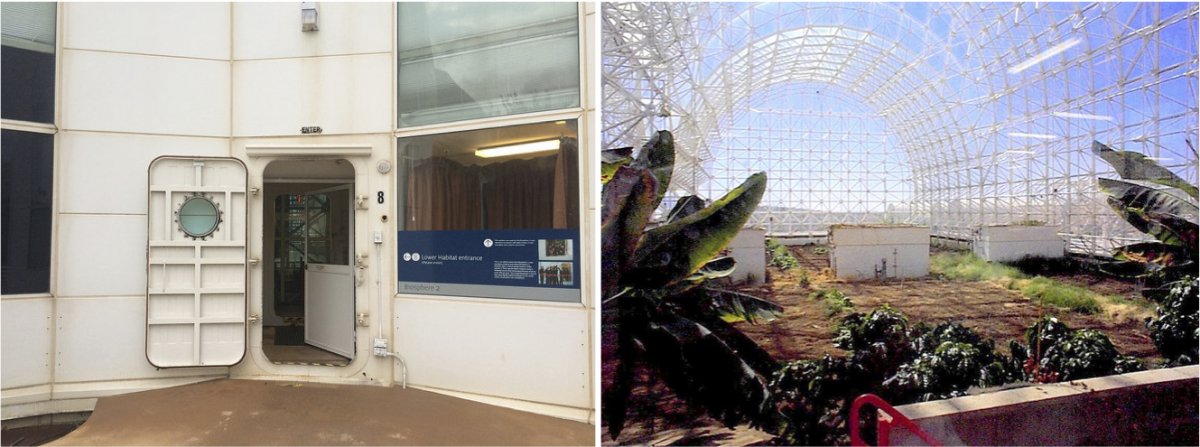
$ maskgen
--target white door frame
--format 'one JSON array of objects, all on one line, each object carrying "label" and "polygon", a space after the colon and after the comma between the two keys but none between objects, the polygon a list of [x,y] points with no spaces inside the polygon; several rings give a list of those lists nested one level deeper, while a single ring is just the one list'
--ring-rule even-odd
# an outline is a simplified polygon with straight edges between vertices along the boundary
[{"label": "white door frame", "polygon": [[[261,318],[263,310],[263,270],[268,267],[261,260],[264,244],[264,223],[262,191],[266,167],[276,161],[321,160],[344,160],[350,163],[355,173],[353,182],[355,191],[369,191],[368,175],[375,145],[358,142],[340,142],[322,138],[320,143],[260,140],[234,143],[234,156],[244,161],[249,170],[251,193],[255,198],[250,206],[249,219],[250,256],[256,265],[250,269],[250,307],[251,319]],[[247,360],[234,367],[230,374],[235,377],[281,377],[341,383],[354,383],[371,382],[362,375],[367,371],[371,356],[366,354],[369,346],[370,328],[356,327],[356,354],[350,364],[343,367],[275,364],[264,353],[262,347],[262,326],[261,319],[252,324]],[[365,236],[367,229],[367,209],[355,205],[355,252],[365,252],[364,248],[356,246],[370,240]],[[355,314],[371,312],[366,285],[356,284]],[[390,383],[391,375],[372,373],[379,376],[374,380]],[[385,144],[378,147],[385,151],[392,147]]]}]

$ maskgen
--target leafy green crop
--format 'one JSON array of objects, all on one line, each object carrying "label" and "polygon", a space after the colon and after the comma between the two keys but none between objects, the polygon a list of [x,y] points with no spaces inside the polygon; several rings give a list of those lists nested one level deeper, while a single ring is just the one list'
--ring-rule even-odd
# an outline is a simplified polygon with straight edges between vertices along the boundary
[{"label": "leafy green crop", "polygon": [[1200,313],[1197,308],[1200,303],[1200,280],[1193,278],[1186,278],[1173,287],[1156,310],[1158,319],[1147,319],[1146,326],[1150,333],[1151,338],[1159,352],[1168,360],[1167,365],[1172,366],[1196,364],[1200,356],[1197,351],[1200,344]]},{"label": "leafy green crop", "polygon": [[774,240],[768,238],[766,241],[766,247],[770,256],[770,265],[785,270],[791,269],[799,266],[799,262],[791,253],[788,247],[780,244]]}]

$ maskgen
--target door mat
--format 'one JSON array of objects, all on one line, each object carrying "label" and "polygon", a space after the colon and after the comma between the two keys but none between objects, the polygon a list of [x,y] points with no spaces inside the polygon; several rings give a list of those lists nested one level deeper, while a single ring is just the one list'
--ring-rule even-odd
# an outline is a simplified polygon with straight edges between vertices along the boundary
[{"label": "door mat", "polygon": [[290,326],[278,326],[275,330],[274,344],[278,346],[285,346],[304,345],[304,326],[288,325]]}]

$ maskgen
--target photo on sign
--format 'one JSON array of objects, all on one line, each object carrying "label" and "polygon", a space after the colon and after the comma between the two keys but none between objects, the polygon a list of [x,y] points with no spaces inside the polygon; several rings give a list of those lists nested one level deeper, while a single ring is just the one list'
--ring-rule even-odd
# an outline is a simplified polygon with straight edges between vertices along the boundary
[{"label": "photo on sign", "polygon": [[574,286],[574,270],[572,262],[540,262],[538,270],[538,284],[550,286]]},{"label": "photo on sign", "polygon": [[538,251],[540,260],[564,260],[568,261],[573,259],[573,244],[571,239],[538,239]]}]

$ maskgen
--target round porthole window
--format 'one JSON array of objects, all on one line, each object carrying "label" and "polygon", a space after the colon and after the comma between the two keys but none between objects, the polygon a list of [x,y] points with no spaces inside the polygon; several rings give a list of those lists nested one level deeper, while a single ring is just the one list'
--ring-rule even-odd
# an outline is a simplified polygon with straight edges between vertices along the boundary
[{"label": "round porthole window", "polygon": [[221,221],[221,213],[216,203],[211,198],[199,193],[195,193],[187,198],[180,206],[176,214],[180,230],[193,239],[204,239],[216,231]]}]

